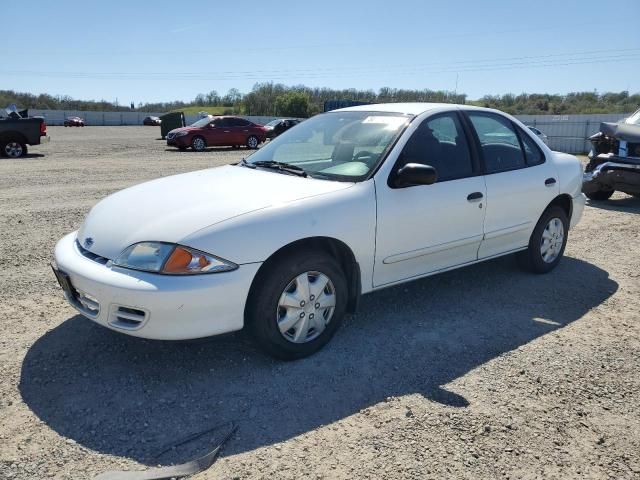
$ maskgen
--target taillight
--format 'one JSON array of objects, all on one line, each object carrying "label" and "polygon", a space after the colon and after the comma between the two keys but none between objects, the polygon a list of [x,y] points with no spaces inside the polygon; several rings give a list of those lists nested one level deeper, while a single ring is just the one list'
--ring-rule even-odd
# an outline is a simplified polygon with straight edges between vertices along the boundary
[{"label": "taillight", "polygon": [[45,136],[46,134],[46,130],[47,126],[45,121],[44,120],[41,122],[40,129],[40,134],[41,136]]}]

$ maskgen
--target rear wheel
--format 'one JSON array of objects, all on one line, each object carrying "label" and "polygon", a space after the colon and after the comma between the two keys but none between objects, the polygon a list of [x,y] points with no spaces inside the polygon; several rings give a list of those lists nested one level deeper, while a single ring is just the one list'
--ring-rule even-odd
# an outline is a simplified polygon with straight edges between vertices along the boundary
[{"label": "rear wheel", "polygon": [[599,190],[594,192],[586,193],[585,194],[590,200],[599,201],[603,201],[607,200],[613,195],[614,191],[615,190]]},{"label": "rear wheel", "polygon": [[26,155],[28,150],[26,145],[20,141],[14,140],[0,142],[0,150],[1,154],[10,158],[17,158],[22,157]]},{"label": "rear wheel", "polygon": [[282,256],[273,262],[264,273],[259,274],[255,281],[247,307],[246,318],[247,326],[261,348],[274,357],[285,360],[292,360],[309,356],[324,346],[331,338],[339,327],[346,308],[348,291],[345,275],[337,262],[331,256],[311,251],[303,251]]},{"label": "rear wheel", "polygon": [[203,151],[206,147],[206,143],[203,137],[197,136],[192,139],[191,146],[194,150],[199,152]]},{"label": "rear wheel", "polygon": [[249,149],[255,149],[257,148],[259,144],[259,140],[256,136],[252,135],[247,138],[246,145]]},{"label": "rear wheel", "polygon": [[560,261],[563,255],[566,244],[569,226],[569,222],[565,211],[561,208],[557,206],[552,206],[546,210],[540,218],[531,236],[527,250],[518,253],[517,258],[520,265],[524,268],[535,273],[547,273],[554,269]]}]

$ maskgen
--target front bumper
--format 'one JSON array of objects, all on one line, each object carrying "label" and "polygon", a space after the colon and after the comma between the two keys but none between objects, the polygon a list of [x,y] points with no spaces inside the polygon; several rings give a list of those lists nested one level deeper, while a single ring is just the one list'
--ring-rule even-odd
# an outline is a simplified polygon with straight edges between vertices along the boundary
[{"label": "front bumper", "polygon": [[244,325],[244,310],[251,283],[259,267],[259,263],[242,265],[235,271],[215,274],[184,276],[162,275],[125,269],[85,257],[76,246],[76,232],[61,238],[55,249],[55,263],[60,272],[66,273],[75,293],[65,290],[65,296],[71,305],[84,316],[106,327],[129,335],[151,339],[174,340],[201,338],[238,330]]},{"label": "front bumper", "polygon": [[186,147],[190,146],[190,142],[191,142],[189,135],[185,135],[177,137],[176,136],[169,138],[167,135],[167,138],[166,142],[168,146],[181,147]]},{"label": "front bumper", "polygon": [[582,191],[586,193],[591,193],[604,190],[617,190],[627,193],[636,194],[640,193],[640,164],[630,163],[624,163],[615,161],[616,156],[612,161],[607,161],[596,166],[593,171],[584,173]]}]

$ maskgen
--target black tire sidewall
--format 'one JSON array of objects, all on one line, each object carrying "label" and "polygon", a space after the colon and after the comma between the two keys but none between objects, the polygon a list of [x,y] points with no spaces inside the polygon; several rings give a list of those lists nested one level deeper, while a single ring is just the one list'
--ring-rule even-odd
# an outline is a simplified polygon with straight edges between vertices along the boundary
[{"label": "black tire sidewall", "polygon": [[[540,218],[531,236],[527,253],[530,269],[536,273],[547,273],[554,269],[562,259],[568,238],[569,228],[569,221],[565,212],[562,208],[556,206],[552,206],[545,211]],[[564,230],[564,237],[562,247],[556,259],[552,262],[548,263],[544,261],[540,252],[541,237],[547,225],[553,218],[557,218],[561,220]]]},{"label": "black tire sidewall", "polygon": [[[253,335],[261,348],[274,357],[284,360],[293,360],[308,356],[319,350],[330,340],[341,324],[346,308],[348,298],[348,288],[345,276],[338,263],[326,254],[310,252],[308,253],[296,254],[277,259],[266,266],[267,270],[260,273],[256,279],[257,283],[251,292],[247,307],[246,320],[249,332]],[[286,287],[295,277],[307,271],[317,271],[329,277],[335,289],[336,303],[332,318],[323,332],[315,339],[307,343],[295,344],[285,339],[280,332],[277,325],[276,315],[279,298]]]}]

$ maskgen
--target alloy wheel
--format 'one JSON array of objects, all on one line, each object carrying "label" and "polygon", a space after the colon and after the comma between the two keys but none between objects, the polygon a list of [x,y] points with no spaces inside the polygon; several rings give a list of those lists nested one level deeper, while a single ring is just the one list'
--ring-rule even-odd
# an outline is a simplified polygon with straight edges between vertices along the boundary
[{"label": "alloy wheel", "polygon": [[23,147],[20,143],[13,141],[6,144],[4,148],[4,153],[9,157],[14,158],[18,158],[22,156],[23,152]]},{"label": "alloy wheel", "polygon": [[247,141],[247,145],[248,147],[253,149],[257,148],[258,144],[259,143],[257,138],[254,136],[250,136]]}]

